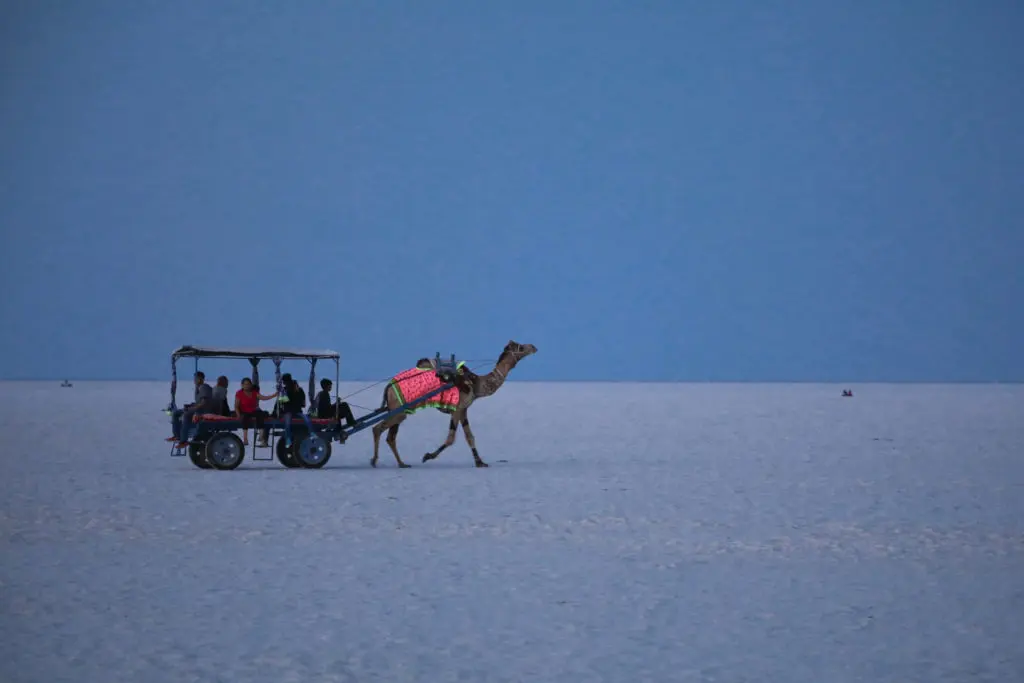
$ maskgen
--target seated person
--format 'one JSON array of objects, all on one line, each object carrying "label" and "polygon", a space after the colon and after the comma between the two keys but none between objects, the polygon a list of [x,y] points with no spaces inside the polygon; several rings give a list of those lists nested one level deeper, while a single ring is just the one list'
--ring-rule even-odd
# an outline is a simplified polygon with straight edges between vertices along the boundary
[{"label": "seated person", "polygon": [[[306,396],[298,382],[292,378],[291,373],[286,373],[281,376],[282,392],[278,399],[278,404],[275,408],[274,414],[284,421],[285,439],[286,448],[291,446],[291,423],[294,415],[301,416],[306,403]],[[262,431],[263,444],[267,443],[269,435],[269,428],[264,427]]]},{"label": "seated person", "polygon": [[193,419],[196,415],[215,411],[212,389],[205,381],[205,375],[201,370],[194,373],[195,392],[194,397],[194,403],[186,404],[183,410],[175,412],[172,418],[172,429],[173,435],[166,441],[176,441],[176,448],[186,448],[189,444],[189,436]]},{"label": "seated person", "polygon": [[[248,445],[248,428],[250,423],[254,421],[254,436],[257,429],[262,429],[264,420],[269,415],[259,407],[259,400],[269,400],[276,397],[277,393],[269,395],[262,395],[248,377],[242,380],[240,389],[235,395],[235,414],[242,423],[243,435],[243,445]],[[261,447],[267,447],[267,441],[265,433],[262,440],[257,445]]]},{"label": "seated person", "polygon": [[217,378],[217,383],[213,390],[213,404],[215,408],[212,412],[221,416],[229,416],[233,414],[227,400],[227,396],[229,381],[226,376],[221,376]]},{"label": "seated person", "polygon": [[315,403],[316,415],[320,418],[335,419],[340,420],[344,418],[350,427],[355,425],[355,419],[348,403],[340,400],[336,404],[332,404],[331,395],[332,384],[331,380],[325,378],[320,381],[322,389],[316,396]]}]

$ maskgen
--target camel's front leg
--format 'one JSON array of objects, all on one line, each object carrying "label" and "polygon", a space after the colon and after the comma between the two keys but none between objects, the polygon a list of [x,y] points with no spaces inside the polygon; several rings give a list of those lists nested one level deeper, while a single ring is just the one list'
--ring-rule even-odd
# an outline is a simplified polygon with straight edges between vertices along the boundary
[{"label": "camel's front leg", "polygon": [[433,451],[425,454],[422,459],[422,462],[426,463],[428,461],[437,458],[439,454],[454,443],[458,427],[457,417],[453,415],[450,421],[449,432],[446,440],[440,447]]},{"label": "camel's front leg", "polygon": [[475,439],[471,430],[468,418],[468,414],[463,414],[461,421],[464,436],[472,452],[476,467],[488,467],[489,465],[480,458],[475,443]]}]

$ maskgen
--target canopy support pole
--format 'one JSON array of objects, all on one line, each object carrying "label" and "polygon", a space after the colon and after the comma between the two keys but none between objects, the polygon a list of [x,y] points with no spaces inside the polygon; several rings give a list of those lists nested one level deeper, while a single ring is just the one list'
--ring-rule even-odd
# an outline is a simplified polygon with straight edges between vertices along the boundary
[{"label": "canopy support pole", "polygon": [[316,395],[315,390],[315,367],[318,359],[313,358],[308,360],[311,365],[308,385],[309,393],[308,391],[309,412],[313,412],[313,404]]},{"label": "canopy support pole", "polygon": [[281,372],[280,368],[281,364],[281,358],[275,356],[272,360],[275,366],[275,380],[276,390],[278,394],[277,402],[281,403],[281,391],[282,387]]},{"label": "canopy support pole", "polygon": [[171,362],[172,372],[172,377],[170,390],[171,398],[171,402],[169,408],[170,412],[176,410],[176,391],[177,385],[176,362],[176,358],[172,356]]}]

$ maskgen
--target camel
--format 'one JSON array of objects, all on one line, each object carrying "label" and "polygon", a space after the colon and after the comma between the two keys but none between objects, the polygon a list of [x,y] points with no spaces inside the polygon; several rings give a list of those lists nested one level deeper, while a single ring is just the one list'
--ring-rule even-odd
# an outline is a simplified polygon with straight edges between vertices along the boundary
[{"label": "camel", "polygon": [[[472,452],[476,468],[489,466],[480,458],[468,419],[468,409],[476,399],[493,395],[503,384],[509,372],[524,358],[535,353],[537,349],[533,344],[521,344],[510,340],[503,350],[493,370],[485,375],[477,375],[465,368],[461,369],[459,377],[455,383],[459,391],[458,405],[454,410],[438,409],[451,415],[448,436],[444,443],[435,450],[422,456],[423,463],[437,458],[439,454],[454,443],[458,427],[462,425],[465,439]],[[397,446],[397,436],[401,423],[410,415],[402,412],[373,426],[374,451],[370,466],[377,467],[380,438],[384,431],[388,432],[386,441],[393,453],[400,468],[411,467],[401,459]],[[391,384],[384,391],[384,402],[389,411],[397,410],[402,404]]]}]

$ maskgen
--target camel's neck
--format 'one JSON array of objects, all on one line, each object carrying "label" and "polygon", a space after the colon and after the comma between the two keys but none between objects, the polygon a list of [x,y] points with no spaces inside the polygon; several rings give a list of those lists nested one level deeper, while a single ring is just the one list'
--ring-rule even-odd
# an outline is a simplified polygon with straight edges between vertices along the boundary
[{"label": "camel's neck", "polygon": [[477,398],[489,396],[493,394],[502,386],[510,371],[514,368],[518,361],[516,357],[510,353],[505,353],[498,361],[494,369],[486,375],[481,375],[478,380],[474,393]]}]

